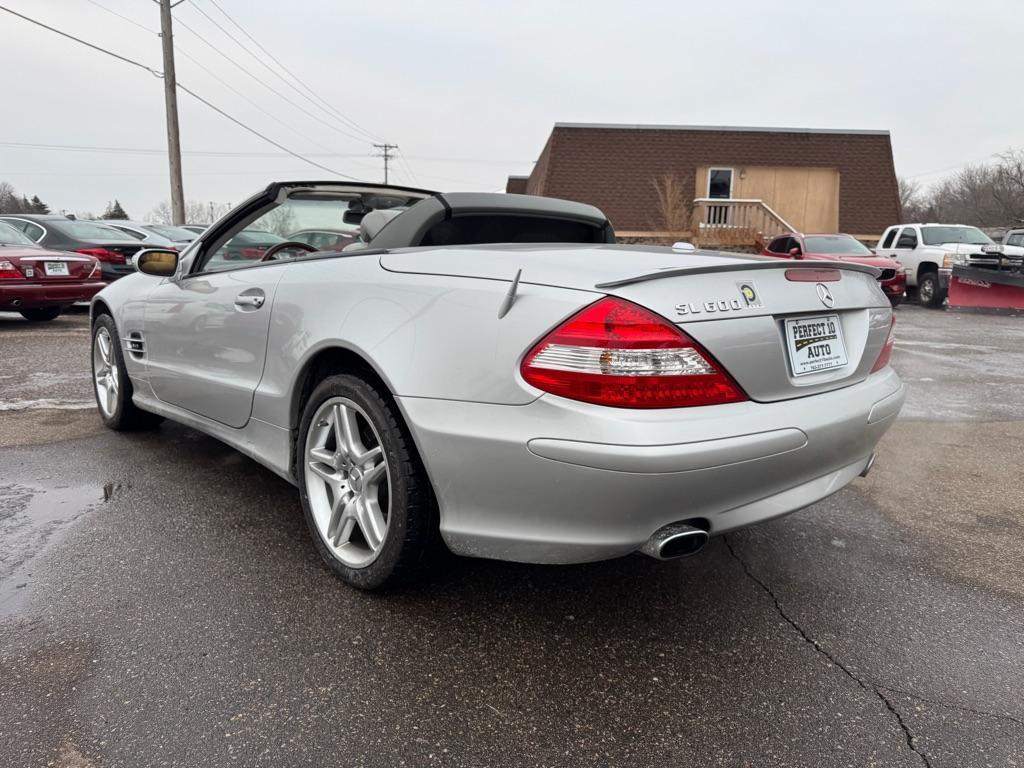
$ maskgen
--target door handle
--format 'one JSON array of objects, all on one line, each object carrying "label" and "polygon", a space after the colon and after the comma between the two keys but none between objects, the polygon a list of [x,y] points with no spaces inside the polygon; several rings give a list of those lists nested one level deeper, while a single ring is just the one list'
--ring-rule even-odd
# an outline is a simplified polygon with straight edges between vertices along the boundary
[{"label": "door handle", "polygon": [[234,302],[235,306],[243,308],[249,308],[258,309],[265,303],[265,295],[261,292],[257,293],[243,293],[238,295]]}]

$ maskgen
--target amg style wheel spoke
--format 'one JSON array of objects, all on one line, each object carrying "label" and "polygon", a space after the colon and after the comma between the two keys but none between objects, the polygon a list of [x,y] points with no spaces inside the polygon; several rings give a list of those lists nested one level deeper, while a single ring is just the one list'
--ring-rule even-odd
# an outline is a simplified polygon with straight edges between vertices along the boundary
[{"label": "amg style wheel spoke", "polygon": [[305,448],[305,476],[308,501],[313,520],[323,540],[338,560],[350,567],[365,567],[377,557],[387,536],[390,512],[389,474],[386,457],[376,429],[364,411],[351,400],[339,397],[325,402],[318,409],[307,432]]},{"label": "amg style wheel spoke", "polygon": [[376,489],[381,480],[386,478],[386,474],[387,468],[385,463],[382,461],[363,473],[363,481],[364,487]]},{"label": "amg style wheel spoke", "polygon": [[369,546],[375,550],[379,548],[382,543],[385,534],[386,524],[378,506],[365,497],[360,497],[356,504],[355,514],[361,530]]}]

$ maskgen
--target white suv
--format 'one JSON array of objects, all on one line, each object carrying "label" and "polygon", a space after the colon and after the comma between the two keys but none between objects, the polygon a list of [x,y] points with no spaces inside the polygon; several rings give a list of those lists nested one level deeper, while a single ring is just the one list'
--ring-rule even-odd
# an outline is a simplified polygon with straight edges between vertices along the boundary
[{"label": "white suv", "polygon": [[887,228],[875,250],[879,255],[894,258],[906,269],[908,289],[916,287],[920,304],[934,308],[941,307],[946,298],[951,270],[955,266],[998,267],[1002,255],[1014,258],[1024,257],[1024,247],[998,244],[977,228],[972,226],[927,223],[898,225]]}]

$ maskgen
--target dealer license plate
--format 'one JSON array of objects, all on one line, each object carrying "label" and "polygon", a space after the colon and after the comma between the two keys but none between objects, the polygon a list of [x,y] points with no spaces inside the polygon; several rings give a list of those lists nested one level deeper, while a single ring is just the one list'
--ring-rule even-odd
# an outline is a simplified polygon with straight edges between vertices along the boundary
[{"label": "dealer license plate", "polygon": [[791,369],[794,376],[806,375],[845,366],[848,361],[839,316],[833,314],[810,317],[804,317],[786,320],[786,333]]},{"label": "dealer license plate", "polygon": [[44,263],[44,269],[47,276],[69,276],[69,267],[67,262],[61,262],[49,261]]}]

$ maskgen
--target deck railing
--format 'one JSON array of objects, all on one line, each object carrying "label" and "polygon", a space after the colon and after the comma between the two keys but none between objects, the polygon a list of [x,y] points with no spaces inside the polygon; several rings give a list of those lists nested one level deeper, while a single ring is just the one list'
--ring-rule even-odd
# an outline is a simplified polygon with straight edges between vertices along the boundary
[{"label": "deck railing", "polygon": [[696,198],[694,202],[693,238],[699,246],[723,245],[746,246],[763,243],[781,234],[796,231],[793,227],[761,199],[740,199]]}]

